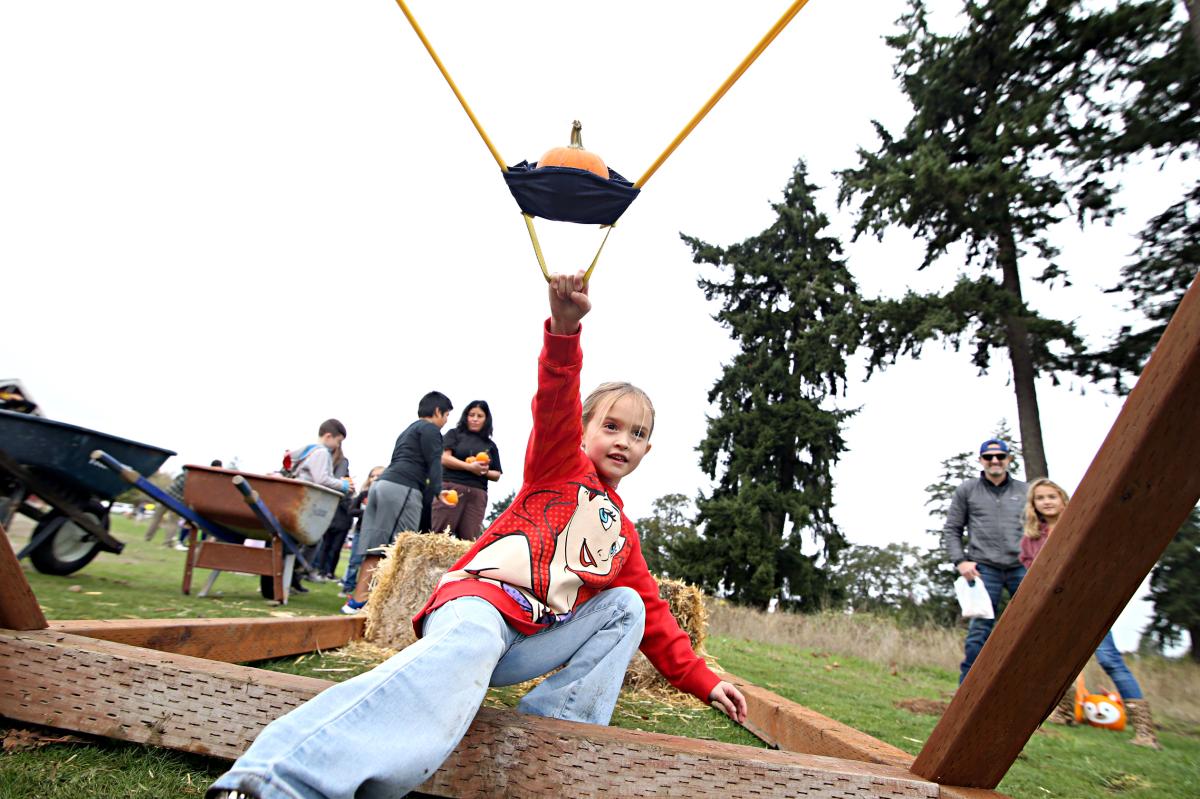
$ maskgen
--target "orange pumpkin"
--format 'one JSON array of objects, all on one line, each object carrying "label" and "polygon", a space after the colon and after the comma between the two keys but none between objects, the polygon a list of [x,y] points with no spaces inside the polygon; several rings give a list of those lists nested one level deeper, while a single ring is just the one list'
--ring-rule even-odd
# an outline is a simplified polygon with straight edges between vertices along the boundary
[{"label": "orange pumpkin", "polygon": [[443,496],[443,500],[448,506],[457,506],[458,498],[457,490],[451,489],[444,492]]},{"label": "orange pumpkin", "polygon": [[476,462],[477,458],[474,456],[468,456],[465,460],[466,463],[472,463]]},{"label": "orange pumpkin", "polygon": [[572,124],[570,143],[567,147],[558,147],[548,150],[537,163],[537,168],[550,166],[567,167],[586,170],[608,180],[609,174],[608,168],[599,156],[584,149],[581,140],[581,122],[575,119]]},{"label": "orange pumpkin", "polygon": [[481,452],[474,456],[474,460],[478,462],[486,463],[490,463],[490,455],[486,452]]}]

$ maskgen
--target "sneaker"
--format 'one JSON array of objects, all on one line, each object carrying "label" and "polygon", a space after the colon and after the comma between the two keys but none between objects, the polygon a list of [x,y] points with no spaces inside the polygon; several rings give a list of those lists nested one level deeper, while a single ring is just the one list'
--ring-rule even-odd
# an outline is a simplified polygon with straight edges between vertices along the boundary
[{"label": "sneaker", "polygon": [[258,799],[257,795],[238,790],[220,789],[210,789],[205,795],[205,799]]},{"label": "sneaker", "polygon": [[360,603],[355,601],[352,597],[341,608],[342,614],[351,615],[358,613],[366,606],[367,602],[365,601]]},{"label": "sneaker", "polygon": [[326,582],[326,578],[320,574],[305,574],[302,579],[309,582],[313,583],[318,584]]}]

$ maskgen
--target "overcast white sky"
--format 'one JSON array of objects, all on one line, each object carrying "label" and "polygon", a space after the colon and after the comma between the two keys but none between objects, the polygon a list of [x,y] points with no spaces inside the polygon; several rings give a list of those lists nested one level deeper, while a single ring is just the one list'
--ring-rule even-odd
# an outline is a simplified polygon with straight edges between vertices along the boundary
[{"label": "overcast white sky", "polygon": [[[392,0],[216,0],[206,3],[108,1],[0,4],[0,285],[6,313],[0,372],[21,378],[50,417],[178,450],[166,468],[236,456],[245,470],[275,469],[284,450],[312,440],[319,421],[335,415],[350,428],[346,448],[356,478],[386,459],[422,394],[436,387],[461,407],[474,398],[489,400],[506,473],[492,499],[518,487],[546,290],[518,213],[491,157]],[[898,130],[908,107],[891,79],[892,54],[882,41],[904,7],[900,0],[813,0],[655,176],[613,233],[592,283],[595,312],[586,320],[584,385],[624,378],[647,388],[660,411],[653,453],[621,490],[631,519],[648,514],[654,497],[707,489],[694,449],[705,433],[706,393],[734,346],[710,316],[680,231],[726,246],[765,229],[797,158],[805,158],[836,233],[848,232],[851,217],[835,208],[833,170],[854,166],[856,147],[874,147],[871,118]],[[784,2],[439,2],[412,0],[412,8],[503,157],[510,165],[566,142],[572,118],[584,121],[584,143],[629,179],[638,177],[788,5]],[[966,357],[931,345],[924,357],[852,386],[844,406],[862,408],[846,429],[851,448],[836,471],[837,520],[855,543],[931,542],[924,492],[944,458],[979,445],[1001,417],[1018,427],[1007,363],[977,377]],[[1146,168],[1126,177],[1128,214],[1111,229],[1063,227],[1056,237],[1075,285],[1049,293],[1028,280],[1026,294],[1036,307],[1074,320],[1098,342],[1122,319],[1103,289],[1115,283],[1143,221],[1182,194],[1185,171]],[[1039,387],[1051,475],[1073,491],[1120,408],[1120,400],[1091,386]],[[916,275],[921,249],[900,230],[883,241],[847,242],[847,258],[866,295],[944,285],[959,268],[950,262]],[[566,272],[586,264],[599,240],[597,229],[542,221],[538,229],[551,267]],[[1118,645],[1132,649],[1145,612],[1135,601],[1117,626]],[[958,0],[937,0],[937,20],[952,26]]]}]

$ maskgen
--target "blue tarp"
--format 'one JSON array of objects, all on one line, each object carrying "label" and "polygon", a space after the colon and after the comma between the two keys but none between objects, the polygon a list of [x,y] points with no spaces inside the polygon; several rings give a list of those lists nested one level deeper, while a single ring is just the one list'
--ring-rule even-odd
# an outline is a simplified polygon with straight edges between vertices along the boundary
[{"label": "blue tarp", "polygon": [[537,169],[535,164],[523,161],[503,173],[506,182],[523,213],[550,220],[587,224],[609,225],[616,222],[640,192],[632,183],[611,169],[607,180],[587,170],[565,167],[548,167]]}]

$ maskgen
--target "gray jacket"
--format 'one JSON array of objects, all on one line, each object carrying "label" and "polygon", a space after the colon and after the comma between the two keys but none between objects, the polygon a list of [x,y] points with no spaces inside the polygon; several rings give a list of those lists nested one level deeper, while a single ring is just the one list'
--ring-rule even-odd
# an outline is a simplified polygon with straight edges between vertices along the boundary
[{"label": "gray jacket", "polygon": [[[942,544],[950,562],[956,565],[965,559],[999,568],[1012,568],[1020,565],[1019,558],[1020,541],[1023,534],[1023,516],[1027,493],[1027,484],[1010,476],[999,488],[991,484],[982,473],[980,477],[965,481],[955,490],[942,533]],[[963,544],[964,528],[968,531],[966,550]]]}]

